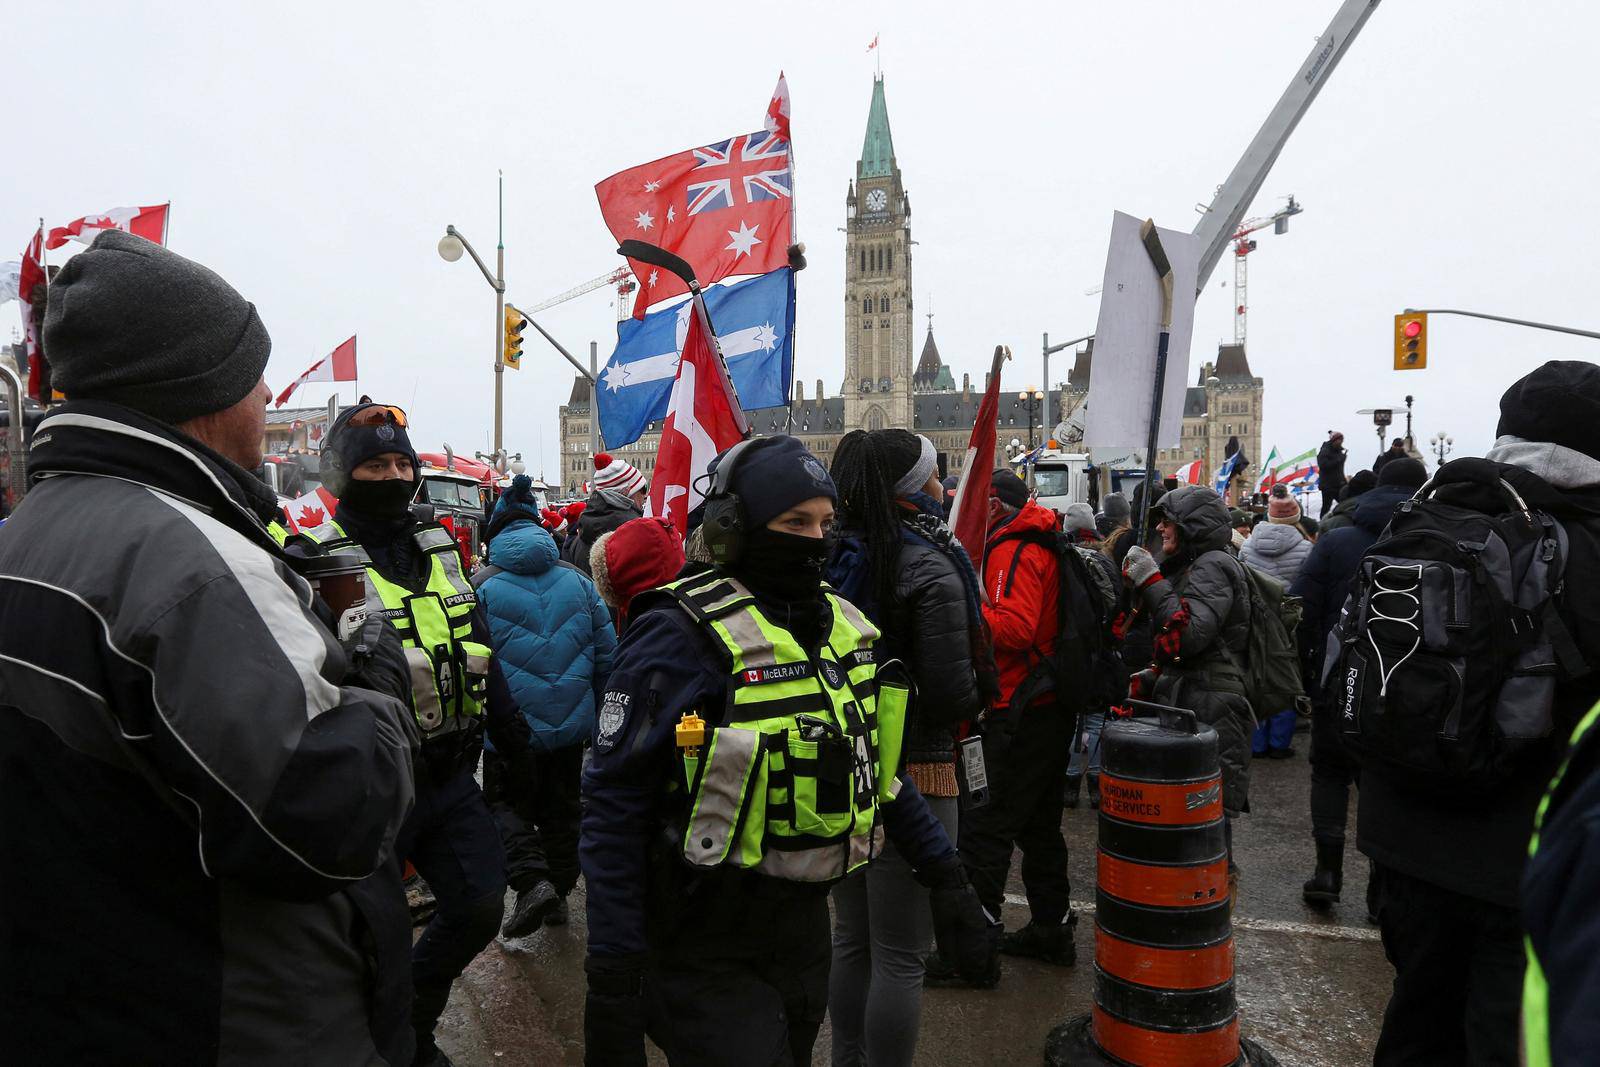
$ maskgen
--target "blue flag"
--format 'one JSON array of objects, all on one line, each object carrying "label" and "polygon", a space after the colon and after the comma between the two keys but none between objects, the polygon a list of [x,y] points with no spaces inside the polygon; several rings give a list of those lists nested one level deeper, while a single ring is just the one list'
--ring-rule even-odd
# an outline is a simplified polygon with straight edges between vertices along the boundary
[{"label": "blue flag", "polygon": [[[747,410],[786,405],[792,372],[792,338],[795,305],[792,271],[785,268],[735,284],[711,286],[704,294],[709,316],[716,331],[741,407]],[[619,448],[638,439],[651,421],[665,418],[693,301],[686,302],[618,324],[618,345],[602,371],[598,385],[598,404],[601,433],[607,448]]]},{"label": "blue flag", "polygon": [[1217,472],[1215,477],[1214,490],[1220,495],[1225,495],[1229,482],[1239,467],[1244,454],[1242,449],[1227,458]]}]

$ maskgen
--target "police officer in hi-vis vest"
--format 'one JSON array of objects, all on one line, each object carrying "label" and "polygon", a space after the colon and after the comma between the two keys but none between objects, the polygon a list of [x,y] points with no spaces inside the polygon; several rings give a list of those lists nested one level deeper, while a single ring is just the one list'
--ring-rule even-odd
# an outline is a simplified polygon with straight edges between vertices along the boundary
[{"label": "police officer in hi-vis vest", "polygon": [[[454,980],[497,933],[503,912],[505,862],[499,832],[474,776],[486,727],[495,745],[517,767],[531,758],[529,729],[492,657],[488,629],[453,536],[439,523],[418,521],[409,510],[419,485],[418,462],[407,432],[407,416],[397,407],[372,403],[364,401],[341,415],[330,429],[322,452],[321,475],[328,490],[340,499],[332,520],[289,540],[289,552],[354,554],[367,566],[367,610],[381,615],[400,632],[410,669],[413,709],[424,740],[416,762],[416,804],[397,841],[398,856],[414,865],[437,897],[438,909],[413,949],[413,1024],[417,1038],[416,1065],[448,1064],[432,1035]],[[514,779],[531,780],[526,766]]]},{"label": "police officer in hi-vis vest", "polygon": [[707,500],[700,535],[710,564],[689,564],[676,582],[636,598],[597,719],[593,763],[586,773],[580,857],[586,880],[589,934],[585,1026],[587,1064],[615,1067],[643,1066],[646,1031],[676,1066],[807,1064],[828,1000],[830,941],[827,890],[881,853],[886,834],[931,889],[939,947],[975,975],[989,962],[988,924],[950,841],[909,779],[897,774],[909,682],[903,668],[875,661],[876,630],[863,614],[821,583],[837,494],[827,471],[794,437],[778,436],[744,441],[718,456],[701,480]]}]

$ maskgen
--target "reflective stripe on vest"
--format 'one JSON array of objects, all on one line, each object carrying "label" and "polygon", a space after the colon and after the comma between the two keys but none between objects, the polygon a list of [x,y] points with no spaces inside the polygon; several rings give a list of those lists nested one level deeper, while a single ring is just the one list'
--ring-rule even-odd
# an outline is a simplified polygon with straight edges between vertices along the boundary
[{"label": "reflective stripe on vest", "polygon": [[[1552,1062],[1550,1045],[1548,1007],[1548,987],[1542,967],[1529,937],[1524,935],[1524,945],[1527,958],[1522,1005],[1522,1023],[1523,1063],[1530,1067],[1550,1067]],[[1576,726],[1566,752],[1537,809],[1529,847],[1530,860],[1537,854],[1540,842],[1540,833],[1546,821],[1553,798],[1570,766],[1572,756],[1583,742],[1600,743],[1600,704],[1596,704]],[[1591,730],[1597,734],[1590,738]]]},{"label": "reflective stripe on vest", "polygon": [[369,611],[393,625],[404,643],[412,690],[413,711],[422,730],[431,737],[463,729],[483,714],[491,652],[487,645],[470,640],[476,594],[464,572],[456,543],[448,531],[437,525],[419,527],[413,534],[414,543],[430,560],[428,582],[422,591],[416,593],[385,578],[374,566],[369,553],[332,521],[302,534],[327,552],[352,554],[365,563],[369,602],[382,603],[382,609]]},{"label": "reflective stripe on vest", "polygon": [[884,839],[877,808],[897,793],[892,761],[885,772],[882,751],[899,752],[905,709],[904,690],[896,690],[880,709],[874,648],[880,632],[853,606],[825,588],[833,625],[815,660],[807,655],[789,632],[766,617],[745,587],[715,570],[663,587],[722,649],[731,676],[723,709],[705,709],[712,725],[703,756],[684,755],[686,783],[692,798],[682,844],[686,861],[699,866],[729,865],[750,868],[780,879],[808,882],[834,882],[879,854]]}]

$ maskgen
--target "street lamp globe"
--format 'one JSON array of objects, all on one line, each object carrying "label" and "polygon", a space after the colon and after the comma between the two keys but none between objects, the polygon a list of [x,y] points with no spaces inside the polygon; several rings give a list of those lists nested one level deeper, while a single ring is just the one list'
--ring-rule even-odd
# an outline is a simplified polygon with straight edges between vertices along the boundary
[{"label": "street lamp globe", "polygon": [[512,462],[510,468],[512,475],[523,475],[526,471],[526,465],[520,459]]},{"label": "street lamp globe", "polygon": [[464,245],[458,237],[448,232],[438,243],[438,252],[442,259],[448,262],[458,261],[464,253]]}]

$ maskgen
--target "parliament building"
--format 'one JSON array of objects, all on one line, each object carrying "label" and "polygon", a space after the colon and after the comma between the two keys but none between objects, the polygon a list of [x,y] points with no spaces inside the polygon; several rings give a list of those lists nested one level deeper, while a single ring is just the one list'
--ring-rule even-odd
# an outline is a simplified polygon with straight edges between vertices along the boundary
[{"label": "parliament building", "polygon": [[[882,76],[874,77],[863,148],[845,198],[844,378],[837,395],[826,395],[821,378],[808,391],[797,370],[791,405],[746,412],[756,434],[793,433],[827,464],[840,437],[851,429],[909,428],[932,439],[947,473],[959,475],[985,384],[964,373],[958,387],[935,342],[930,318],[918,358],[913,362],[913,301],[911,205],[894,150]],[[1161,450],[1157,460],[1166,474],[1196,458],[1204,459],[1207,476],[1221,463],[1228,438],[1236,436],[1253,464],[1260,459],[1262,379],[1252,376],[1241,345],[1223,345],[1214,364],[1207,362],[1186,394],[1181,447]],[[1011,439],[1037,444],[1087,396],[1092,363],[1092,342],[1074,357],[1067,379],[1048,390],[1048,398],[1025,402],[1015,389],[1001,393],[997,430],[998,450],[1004,454]],[[562,499],[578,498],[594,470],[589,440],[594,394],[587,379],[576,375],[569,401],[560,407],[561,467],[558,479],[545,471],[553,492]],[[652,477],[662,424],[655,421],[635,443],[605,449]],[[973,356],[986,365],[991,353]]]}]

